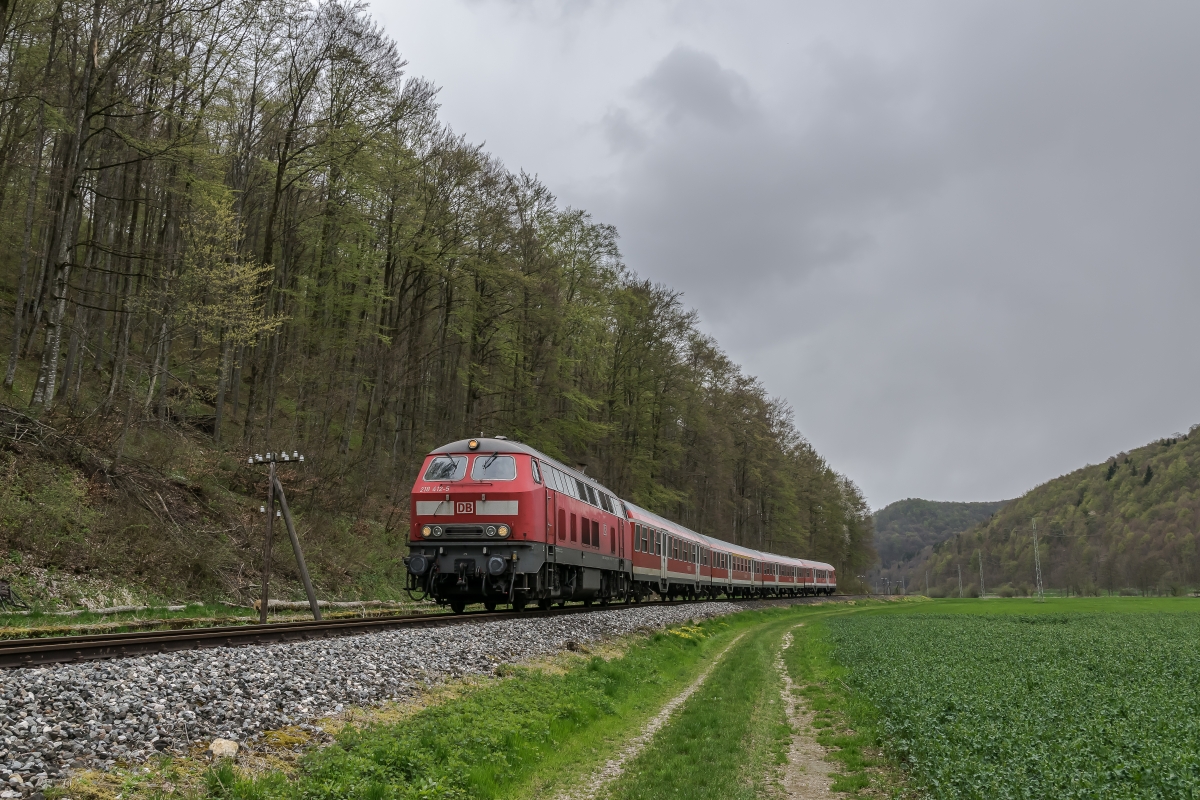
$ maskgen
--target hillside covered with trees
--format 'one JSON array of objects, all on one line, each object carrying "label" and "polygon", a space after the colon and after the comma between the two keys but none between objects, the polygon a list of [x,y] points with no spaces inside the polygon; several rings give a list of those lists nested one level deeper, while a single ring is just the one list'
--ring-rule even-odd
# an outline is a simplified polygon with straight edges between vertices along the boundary
[{"label": "hillside covered with trees", "polygon": [[1196,538],[1200,525],[1200,438],[1193,433],[1175,435],[1051,480],[1003,506],[991,519],[934,547],[927,559],[918,559],[906,566],[909,584],[920,589],[927,570],[934,593],[958,594],[958,569],[962,569],[964,592],[978,593],[981,564],[985,592],[1026,594],[1035,590],[1034,521],[1045,588],[1087,594],[1104,592],[1181,593],[1200,583]]},{"label": "hillside covered with trees", "polygon": [[905,499],[890,504],[874,514],[875,546],[880,558],[881,567],[886,569],[901,562],[913,559],[924,551],[987,520],[1004,505],[1005,501],[991,502],[943,502],[918,499]]},{"label": "hillside covered with trees", "polygon": [[564,208],[535,176],[510,169],[439,122],[436,86],[411,74],[397,48],[355,1],[234,0],[198,5],[180,0],[11,0],[0,5],[0,279],[9,345],[5,380],[0,524],[6,546],[25,564],[121,576],[173,592],[247,594],[258,568],[257,506],[266,481],[244,463],[246,453],[299,449],[307,464],[287,474],[321,593],[391,591],[401,581],[408,494],[419,461],[433,446],[474,433],[506,434],[587,469],[622,495],[713,537],[833,562],[848,577],[872,564],[871,519],[858,489],[824,461],[795,429],[790,409],[724,354],[673,290],[644,279],[622,262],[616,231],[579,209]]}]

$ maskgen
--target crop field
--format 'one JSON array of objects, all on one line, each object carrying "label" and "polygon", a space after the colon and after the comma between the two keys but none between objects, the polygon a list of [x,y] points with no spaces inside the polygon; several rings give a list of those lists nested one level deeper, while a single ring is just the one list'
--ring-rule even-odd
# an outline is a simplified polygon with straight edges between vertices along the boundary
[{"label": "crop field", "polygon": [[[827,620],[833,657],[847,668],[847,685],[879,711],[872,723],[887,749],[903,761],[915,787],[936,798],[1200,798],[1200,614],[1148,611],[1173,606],[1143,606],[1145,613],[1099,612],[1104,603],[1077,605],[1083,613],[1065,613],[1071,604],[1024,614],[1019,605],[992,606],[975,600],[966,614],[967,604],[945,604],[950,613],[938,613],[942,603],[903,608],[900,613],[856,614]],[[985,613],[1002,609],[1019,613]]]}]

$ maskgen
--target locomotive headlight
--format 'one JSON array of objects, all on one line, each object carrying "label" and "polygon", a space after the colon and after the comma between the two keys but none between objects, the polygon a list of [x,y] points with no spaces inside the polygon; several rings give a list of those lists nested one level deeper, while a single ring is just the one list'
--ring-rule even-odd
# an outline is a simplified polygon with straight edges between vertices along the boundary
[{"label": "locomotive headlight", "polygon": [[479,441],[473,439],[468,442],[468,449],[472,451],[476,450],[479,446]]},{"label": "locomotive headlight", "polygon": [[432,533],[432,527],[426,524],[421,531],[422,536],[426,538],[430,537]]},{"label": "locomotive headlight", "polygon": [[497,530],[496,526],[490,525],[486,527],[485,532],[488,537],[493,537],[497,534]]},{"label": "locomotive headlight", "polygon": [[510,532],[509,526],[505,525],[500,525],[497,532],[501,538],[506,538],[509,536]]},{"label": "locomotive headlight", "polygon": [[443,528],[439,525],[435,525],[432,530],[433,536],[436,537],[440,537],[443,532]]}]

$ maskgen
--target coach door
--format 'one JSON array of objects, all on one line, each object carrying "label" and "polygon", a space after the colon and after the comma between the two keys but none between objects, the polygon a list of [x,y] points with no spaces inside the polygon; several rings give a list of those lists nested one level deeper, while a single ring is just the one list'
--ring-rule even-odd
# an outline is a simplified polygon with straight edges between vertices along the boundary
[{"label": "coach door", "polygon": [[668,559],[669,555],[667,534],[663,531],[659,530],[657,536],[659,544],[660,558],[660,581],[665,589],[668,582]]}]

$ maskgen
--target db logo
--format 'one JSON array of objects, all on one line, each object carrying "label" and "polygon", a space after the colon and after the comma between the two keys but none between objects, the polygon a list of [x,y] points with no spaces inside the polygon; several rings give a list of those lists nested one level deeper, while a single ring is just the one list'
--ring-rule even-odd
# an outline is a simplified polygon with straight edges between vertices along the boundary
[{"label": "db logo", "polygon": [[455,502],[455,514],[474,514],[474,502]]}]

